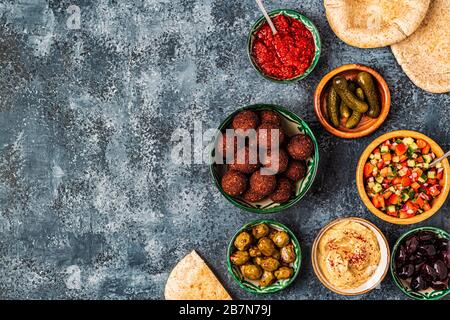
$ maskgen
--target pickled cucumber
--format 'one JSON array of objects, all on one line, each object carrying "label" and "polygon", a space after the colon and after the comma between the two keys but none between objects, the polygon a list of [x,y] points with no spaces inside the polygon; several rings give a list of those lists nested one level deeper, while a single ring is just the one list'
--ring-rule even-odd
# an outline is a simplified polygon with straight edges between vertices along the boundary
[{"label": "pickled cucumber", "polygon": [[374,84],[373,78],[369,73],[365,72],[360,72],[357,76],[356,80],[359,86],[363,89],[366,99],[368,103],[369,107],[367,114],[370,117],[375,118],[379,116],[381,110],[378,97],[377,90]]},{"label": "pickled cucumber", "polygon": [[355,92],[356,96],[362,101],[366,100],[365,99],[365,95],[363,89],[358,87]]},{"label": "pickled cucumber", "polygon": [[[351,129],[356,127],[360,121],[363,115],[363,113],[357,111],[353,111],[353,112],[345,124],[346,128]],[[356,95],[359,99],[363,101],[364,99],[364,93],[362,89],[361,88],[357,88],[356,91]]]},{"label": "pickled cucumber", "polygon": [[345,118],[348,118],[351,114],[352,112],[350,108],[341,100],[340,107],[340,115]]},{"label": "pickled cucumber", "polygon": [[[349,118],[352,112],[352,111],[341,99],[340,108],[340,115],[345,118]],[[351,92],[355,92],[356,88],[356,87],[355,83],[351,82],[349,82],[348,85],[348,87]]]},{"label": "pickled cucumber", "polygon": [[340,100],[341,100],[339,96],[333,86],[331,86],[327,97],[327,111],[329,119],[334,127],[339,127],[340,123],[339,108]]},{"label": "pickled cucumber", "polygon": [[362,113],[366,113],[369,108],[368,104],[363,101],[359,99],[349,90],[347,81],[344,77],[340,76],[333,77],[332,86],[336,91],[339,96],[344,102],[347,106],[353,110]]}]

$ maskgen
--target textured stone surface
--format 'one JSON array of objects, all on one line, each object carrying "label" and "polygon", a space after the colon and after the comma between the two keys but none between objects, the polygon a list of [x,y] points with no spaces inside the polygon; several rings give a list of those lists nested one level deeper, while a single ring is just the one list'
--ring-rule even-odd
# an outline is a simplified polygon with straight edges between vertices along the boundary
[{"label": "textured stone surface", "polygon": [[[150,299],[163,298],[164,284],[173,265],[192,249],[196,249],[208,262],[235,298],[256,298],[237,287],[226,270],[225,253],[229,239],[238,227],[259,216],[236,209],[222,197],[212,183],[207,165],[175,165],[169,159],[174,143],[169,140],[174,129],[181,128],[193,131],[193,120],[200,120],[204,128],[215,128],[230,113],[240,106],[263,102],[283,105],[310,123],[319,141],[321,160],[317,177],[311,190],[300,203],[284,212],[269,216],[287,224],[299,235],[305,255],[300,275],[293,285],[280,293],[257,298],[278,299],[335,299],[342,298],[325,289],[313,274],[309,254],[312,241],[320,228],[336,217],[361,216],[374,222],[385,232],[392,246],[398,235],[412,227],[390,225],[379,220],[367,211],[357,195],[354,173],[359,154],[374,137],[395,129],[414,129],[429,135],[445,149],[450,149],[449,94],[433,95],[416,88],[401,71],[389,48],[366,50],[349,47],[336,38],[327,24],[321,1],[283,1],[282,6],[301,10],[317,25],[323,40],[323,52],[318,65],[309,78],[292,85],[275,84],[263,79],[250,66],[246,51],[247,32],[259,15],[254,1],[184,0],[172,1],[86,1],[2,0],[0,4],[0,298],[135,298]],[[388,119],[378,131],[369,137],[351,141],[339,139],[325,132],[315,118],[312,101],[315,86],[327,71],[342,64],[354,62],[370,65],[382,73],[391,87],[392,105]],[[368,299],[404,299],[388,275],[379,289],[363,296]],[[439,213],[422,224],[450,228],[449,204],[448,200]],[[73,3],[81,8],[80,30],[68,30],[66,10]],[[275,9],[278,5],[272,2],[268,7]]]}]

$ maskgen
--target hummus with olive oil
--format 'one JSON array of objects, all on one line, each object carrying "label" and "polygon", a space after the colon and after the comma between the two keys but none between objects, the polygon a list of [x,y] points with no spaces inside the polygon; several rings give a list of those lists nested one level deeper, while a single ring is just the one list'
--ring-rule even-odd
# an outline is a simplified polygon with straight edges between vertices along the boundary
[{"label": "hummus with olive oil", "polygon": [[367,227],[358,222],[346,220],[338,223],[333,226],[324,233],[319,242],[318,249],[318,264],[325,278],[329,281],[331,285],[339,289],[354,289],[365,283],[374,273],[380,261],[381,255],[379,244],[374,232]]}]

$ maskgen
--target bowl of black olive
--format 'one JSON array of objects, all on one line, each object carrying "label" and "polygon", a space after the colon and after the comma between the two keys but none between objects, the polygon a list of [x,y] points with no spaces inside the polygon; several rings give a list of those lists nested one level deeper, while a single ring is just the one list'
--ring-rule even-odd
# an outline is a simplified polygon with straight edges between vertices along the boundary
[{"label": "bowl of black olive", "polygon": [[390,269],[394,281],[401,291],[411,298],[419,300],[438,300],[450,293],[449,283],[450,271],[450,234],[442,229],[431,227],[419,227],[411,230],[402,235],[397,241],[392,251],[391,264]]},{"label": "bowl of black olive", "polygon": [[262,219],[252,221],[246,224],[239,229],[232,238],[228,247],[227,256],[227,260],[228,270],[239,286],[248,292],[259,294],[272,293],[279,291],[287,287],[294,281],[299,272],[301,264],[301,248],[297,239],[293,232],[285,225],[273,220]]}]

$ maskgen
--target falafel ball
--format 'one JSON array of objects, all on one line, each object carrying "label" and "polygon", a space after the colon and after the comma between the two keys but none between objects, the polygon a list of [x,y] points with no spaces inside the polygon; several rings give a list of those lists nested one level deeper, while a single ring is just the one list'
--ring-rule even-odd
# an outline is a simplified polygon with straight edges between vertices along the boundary
[{"label": "falafel ball", "polygon": [[221,133],[218,137],[216,146],[215,150],[217,151],[220,156],[225,157],[229,154],[232,155],[236,153],[237,149],[237,138],[238,137],[234,136],[234,144],[230,143],[227,143],[227,137],[226,133]]},{"label": "falafel ball", "polygon": [[259,169],[258,171],[254,172],[250,178],[250,190],[259,194],[263,196],[266,196],[270,194],[275,190],[277,183],[277,181],[275,175],[262,175]]},{"label": "falafel ball", "polygon": [[232,127],[235,131],[236,129],[236,134],[244,134],[246,133],[248,129],[255,129],[257,128],[259,124],[259,120],[258,115],[254,112],[250,110],[245,110],[240,112],[235,116],[234,117],[232,123]]},{"label": "falafel ball", "polygon": [[257,135],[259,146],[264,148],[267,149],[271,149],[272,145],[272,133],[276,134],[274,130],[278,130],[278,141],[279,145],[282,145],[285,139],[285,134],[283,129],[279,126],[275,124],[271,123],[263,123],[258,127],[257,131]]},{"label": "falafel ball", "polygon": [[282,149],[279,149],[278,156],[279,157],[276,157],[274,152],[272,156],[272,150],[267,150],[267,154],[262,159],[261,163],[264,167],[268,169],[274,174],[285,172],[288,166],[289,161],[289,157],[286,151]]},{"label": "falafel ball", "polygon": [[246,174],[250,174],[256,171],[260,166],[257,159],[257,154],[255,155],[256,159],[256,162],[254,161],[249,161],[251,160],[255,160],[250,157],[250,150],[248,147],[244,147],[246,148],[240,149],[236,152],[234,160],[228,165],[231,170],[235,170]]},{"label": "falafel ball", "polygon": [[291,183],[288,178],[281,177],[283,178],[280,178],[277,184],[275,191],[269,196],[272,201],[279,203],[283,203],[289,200],[292,194],[293,190],[293,188]]},{"label": "falafel ball", "polygon": [[260,112],[260,115],[261,123],[271,123],[281,126],[281,119],[278,113],[274,111],[270,110],[264,110]]},{"label": "falafel ball", "polygon": [[289,162],[288,166],[285,172],[285,176],[291,180],[291,181],[296,182],[303,178],[305,176],[306,172],[306,166],[304,162],[302,161],[298,161],[294,160]]},{"label": "falafel ball", "polygon": [[242,173],[234,170],[230,170],[225,173],[222,178],[221,183],[222,188],[224,192],[231,196],[236,196],[240,195],[246,191],[248,180],[246,176]]},{"label": "falafel ball", "polygon": [[243,194],[243,199],[249,202],[257,202],[261,200],[266,196],[262,195],[261,195],[257,193],[250,189]]},{"label": "falafel ball", "polygon": [[294,135],[290,140],[288,144],[287,149],[292,158],[296,160],[305,160],[309,158],[312,154],[314,150],[314,146],[313,142],[309,136],[303,134]]}]

